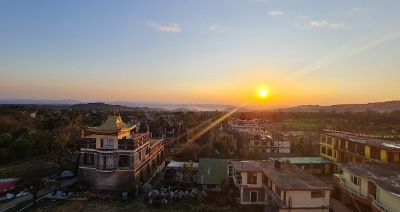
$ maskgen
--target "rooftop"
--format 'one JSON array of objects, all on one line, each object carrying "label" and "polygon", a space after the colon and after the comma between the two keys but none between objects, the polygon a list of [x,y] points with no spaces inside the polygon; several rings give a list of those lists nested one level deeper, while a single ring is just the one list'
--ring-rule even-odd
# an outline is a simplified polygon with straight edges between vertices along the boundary
[{"label": "rooftop", "polygon": [[113,132],[128,131],[134,129],[136,126],[137,125],[129,126],[125,123],[122,121],[120,116],[116,116],[110,115],[107,119],[102,125],[95,127],[90,127],[86,128],[90,131],[97,132],[109,132],[107,133]]},{"label": "rooftop", "polygon": [[286,164],[282,163],[280,168],[276,168],[272,161],[264,161],[231,161],[235,171],[255,171],[262,172],[274,183],[282,190],[328,190],[332,189],[327,185],[319,180],[293,164]]},{"label": "rooftop", "polygon": [[310,163],[317,164],[321,164],[332,163],[332,161],[326,159],[321,157],[271,157],[270,160],[274,160],[279,159],[280,161],[284,161],[287,160],[291,162],[289,163],[298,164],[312,164]]},{"label": "rooftop", "polygon": [[376,185],[385,190],[395,194],[398,196],[400,195],[400,164],[372,164],[338,163],[342,170],[349,172],[359,177],[368,179],[369,180],[375,182]]},{"label": "rooftop", "polygon": [[222,184],[224,180],[228,178],[228,168],[227,166],[228,160],[226,159],[202,158],[199,161],[198,182],[202,184],[213,184],[215,185]]},{"label": "rooftop", "polygon": [[324,135],[326,135],[340,138],[350,140],[356,142],[365,144],[373,146],[380,148],[384,148],[392,151],[396,151],[400,152],[400,141],[392,141],[380,139],[368,138],[361,137],[344,134],[338,133],[324,133]]},{"label": "rooftop", "polygon": [[[174,168],[183,167],[185,163],[187,165],[191,164],[189,163],[191,162],[185,162],[171,161],[167,166],[167,168]],[[199,163],[191,163],[193,164],[193,168],[196,169],[198,169],[199,165]]]},{"label": "rooftop", "polygon": [[150,141],[150,146],[151,146],[163,140],[163,138],[151,138]]}]

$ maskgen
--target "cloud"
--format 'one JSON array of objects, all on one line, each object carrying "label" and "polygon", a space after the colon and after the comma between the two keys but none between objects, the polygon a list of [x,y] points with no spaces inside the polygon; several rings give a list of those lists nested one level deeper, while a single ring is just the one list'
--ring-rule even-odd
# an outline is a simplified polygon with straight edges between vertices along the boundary
[{"label": "cloud", "polygon": [[352,12],[355,13],[353,12],[358,12],[362,9],[355,7],[357,8],[353,8],[349,11]]},{"label": "cloud", "polygon": [[345,27],[346,26],[342,23],[334,23],[324,20],[311,20],[308,22],[308,26],[314,28],[320,28],[325,27],[333,29],[344,29]]},{"label": "cloud", "polygon": [[209,30],[216,30],[220,28],[220,26],[218,25],[214,24],[209,26]]},{"label": "cloud", "polygon": [[312,20],[310,21],[309,22],[309,26],[314,27],[321,27],[326,26],[327,22],[328,21],[322,20],[318,21]]},{"label": "cloud", "polygon": [[162,25],[156,22],[150,22],[149,21],[148,26],[157,30],[167,32],[171,32],[176,33],[181,32],[181,27],[177,24],[173,23],[173,24],[166,25]]},{"label": "cloud", "polygon": [[270,11],[268,14],[271,16],[282,16],[284,13],[280,11]]}]

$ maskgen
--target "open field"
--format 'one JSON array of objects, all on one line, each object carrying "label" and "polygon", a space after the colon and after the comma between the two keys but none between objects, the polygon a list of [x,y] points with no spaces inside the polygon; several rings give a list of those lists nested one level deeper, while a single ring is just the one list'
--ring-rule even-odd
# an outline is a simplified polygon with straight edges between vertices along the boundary
[{"label": "open field", "polygon": [[54,166],[52,162],[47,162],[44,160],[35,160],[33,161],[23,162],[18,164],[12,165],[4,165],[0,166],[0,178],[15,178],[34,177],[39,177],[48,175],[53,172],[54,168]]}]

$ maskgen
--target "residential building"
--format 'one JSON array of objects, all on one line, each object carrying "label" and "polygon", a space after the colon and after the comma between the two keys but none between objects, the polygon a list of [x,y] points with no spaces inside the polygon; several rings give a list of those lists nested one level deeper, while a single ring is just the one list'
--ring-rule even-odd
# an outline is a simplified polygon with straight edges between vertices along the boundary
[{"label": "residential building", "polygon": [[381,211],[386,212],[393,211],[391,212],[399,211],[400,205],[400,164],[366,164],[344,163],[338,163],[342,173],[334,175],[334,180],[335,186],[340,190],[341,201],[346,204],[352,204],[355,208],[359,208],[363,211],[372,211],[376,212]]},{"label": "residential building", "polygon": [[208,191],[222,191],[224,185],[226,185],[229,183],[228,178],[228,160],[226,159],[204,158],[200,158],[199,160],[198,183],[202,185],[202,189]]},{"label": "residential building", "polygon": [[400,141],[393,141],[378,139],[368,138],[353,136],[345,134],[337,133],[325,133],[321,135],[320,146],[320,155],[330,160],[337,162],[351,162],[366,163],[370,162],[383,163],[400,163]]},{"label": "residential building", "polygon": [[239,190],[240,195],[239,200],[240,204],[247,205],[254,204],[261,205],[265,205],[265,211],[322,211],[329,212],[329,203],[331,188],[327,185],[293,164],[268,161],[230,161],[231,168],[233,173],[233,179],[234,183]]},{"label": "residential building", "polygon": [[172,161],[167,165],[164,175],[163,184],[166,185],[174,186],[179,185],[187,185],[189,186],[197,183],[197,175],[199,167],[199,163],[188,162],[184,162]]},{"label": "residential building", "polygon": [[249,145],[249,150],[252,152],[277,153],[281,153],[286,154],[291,153],[291,141],[289,140],[275,140],[265,137],[264,137],[260,139],[251,139]]},{"label": "residential building", "polygon": [[150,132],[142,133],[135,132],[136,125],[129,126],[122,121],[120,116],[109,116],[105,122],[101,126],[95,127],[86,127],[92,134],[87,136],[83,136],[80,141],[80,145],[81,155],[79,165],[79,172],[80,182],[89,186],[94,186],[119,189],[117,188],[124,188],[128,182],[144,183],[157,171],[161,170],[164,165],[164,142],[162,138],[151,138]]},{"label": "residential building", "polygon": [[262,133],[264,127],[257,121],[259,120],[243,120],[231,118],[231,119],[228,123],[230,126],[230,128],[240,133],[257,134]]}]

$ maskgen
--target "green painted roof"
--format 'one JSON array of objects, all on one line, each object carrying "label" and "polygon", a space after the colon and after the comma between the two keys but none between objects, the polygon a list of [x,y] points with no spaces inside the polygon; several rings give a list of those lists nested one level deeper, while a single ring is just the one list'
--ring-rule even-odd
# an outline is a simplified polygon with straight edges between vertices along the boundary
[{"label": "green painted roof", "polygon": [[93,131],[108,131],[115,132],[113,131],[119,132],[117,131],[122,131],[126,130],[127,131],[132,129],[136,127],[136,125],[132,126],[128,126],[127,124],[122,121],[120,116],[114,116],[110,115],[107,119],[101,126],[95,127],[88,127],[88,130]]},{"label": "green painted roof", "polygon": [[222,184],[224,180],[224,179],[228,179],[228,171],[227,164],[228,160],[226,159],[203,158],[202,158],[199,160],[198,177],[198,182],[201,184]]},{"label": "green painted roof", "polygon": [[319,164],[332,163],[332,161],[326,159],[321,157],[278,157],[272,157],[269,159],[273,160],[278,159],[282,161],[284,160],[288,160],[291,162],[289,163],[298,164],[311,164],[311,163],[315,164]]}]

